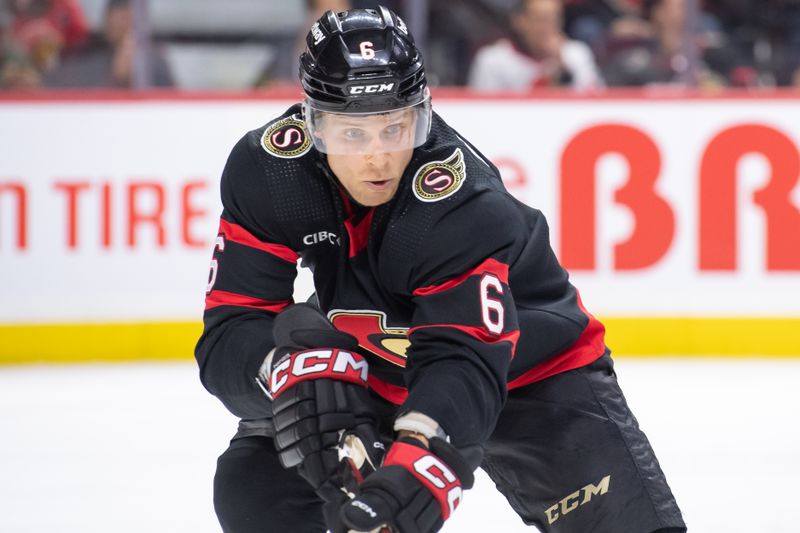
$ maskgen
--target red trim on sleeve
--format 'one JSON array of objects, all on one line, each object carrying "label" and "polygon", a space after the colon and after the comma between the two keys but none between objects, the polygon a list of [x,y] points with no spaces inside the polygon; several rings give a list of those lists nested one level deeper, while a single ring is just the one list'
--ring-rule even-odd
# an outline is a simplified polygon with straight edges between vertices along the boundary
[{"label": "red trim on sleeve", "polygon": [[240,244],[261,250],[288,262],[294,263],[298,260],[299,256],[294,250],[284,245],[265,242],[261,241],[241,226],[227,221],[223,219],[220,219],[219,233],[224,235],[226,239]]},{"label": "red trim on sleeve", "polygon": [[279,301],[270,301],[224,291],[216,290],[212,290],[206,297],[206,310],[225,305],[253,308],[278,313],[293,303],[291,300]]},{"label": "red trim on sleeve", "polygon": [[381,380],[370,374],[368,377],[368,385],[371,390],[386,400],[396,405],[402,405],[406,400],[408,396],[408,390],[404,387],[388,383]]},{"label": "red trim on sleeve", "polygon": [[502,283],[508,285],[508,280],[509,266],[490,257],[472,270],[464,273],[455,278],[449,280],[440,284],[436,284],[418,288],[412,292],[414,296],[426,296],[448,290],[461,284],[474,275],[482,275],[486,273],[490,273],[496,275]]},{"label": "red trim on sleeve", "polygon": [[498,335],[492,334],[482,327],[468,326],[453,324],[432,324],[430,325],[424,325],[411,328],[408,332],[409,337],[416,331],[425,328],[439,327],[444,328],[452,328],[463,332],[478,340],[483,343],[490,344],[501,342],[510,342],[512,345],[512,357],[515,352],[520,333],[518,330],[516,330]]},{"label": "red trim on sleeve", "polygon": [[573,345],[554,357],[532,368],[508,383],[506,388],[509,390],[527,385],[547,378],[560,373],[590,364],[602,356],[606,349],[604,337],[605,331],[604,325],[585,309],[578,293],[577,297],[579,308],[589,317],[589,324]]}]

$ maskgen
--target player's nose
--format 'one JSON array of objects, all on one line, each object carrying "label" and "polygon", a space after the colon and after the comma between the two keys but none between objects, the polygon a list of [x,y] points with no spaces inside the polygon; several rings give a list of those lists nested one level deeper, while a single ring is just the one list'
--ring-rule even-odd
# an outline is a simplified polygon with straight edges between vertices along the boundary
[{"label": "player's nose", "polygon": [[389,153],[386,151],[386,147],[382,146],[376,146],[374,151],[367,152],[365,155],[367,162],[374,166],[380,167],[385,165],[388,161],[389,157]]},{"label": "player's nose", "polygon": [[379,135],[374,135],[369,138],[368,144],[365,149],[365,153],[374,157],[377,156],[384,156],[393,149],[391,141],[384,139]]}]

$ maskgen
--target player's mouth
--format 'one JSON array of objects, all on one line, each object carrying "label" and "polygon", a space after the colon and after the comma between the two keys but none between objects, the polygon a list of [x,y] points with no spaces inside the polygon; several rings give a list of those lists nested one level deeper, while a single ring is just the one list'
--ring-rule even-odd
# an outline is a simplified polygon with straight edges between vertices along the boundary
[{"label": "player's mouth", "polygon": [[374,181],[369,181],[365,182],[368,188],[379,191],[384,190],[389,187],[392,180],[378,180]]}]

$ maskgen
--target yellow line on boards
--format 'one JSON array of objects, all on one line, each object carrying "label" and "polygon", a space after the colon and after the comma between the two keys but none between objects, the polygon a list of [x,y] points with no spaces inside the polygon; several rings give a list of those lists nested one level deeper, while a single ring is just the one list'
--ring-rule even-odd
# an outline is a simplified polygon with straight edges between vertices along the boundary
[{"label": "yellow line on boards", "polygon": [[194,346],[202,332],[202,324],[198,322],[149,322],[141,323],[67,324],[0,325],[0,364],[45,362],[50,363],[136,361],[159,360],[186,360],[192,358]]},{"label": "yellow line on boards", "polygon": [[633,317],[609,317],[602,319],[607,331],[606,340],[613,353],[624,355],[659,356],[666,355],[740,357],[765,356],[774,357],[800,357],[800,318],[727,318]]},{"label": "yellow line on boards", "polygon": [[[105,362],[124,361],[191,360],[194,346],[202,331],[201,322],[147,322],[139,323],[0,325],[0,364]],[[691,318],[669,317],[602,317],[607,331],[606,340],[615,356],[656,357],[662,356],[742,357],[800,358],[800,318]]]}]

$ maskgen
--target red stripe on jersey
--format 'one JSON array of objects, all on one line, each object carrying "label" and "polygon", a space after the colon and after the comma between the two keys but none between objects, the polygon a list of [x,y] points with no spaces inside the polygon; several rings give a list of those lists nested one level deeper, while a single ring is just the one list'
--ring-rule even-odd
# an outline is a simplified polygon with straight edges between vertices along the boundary
[{"label": "red stripe on jersey", "polygon": [[424,287],[418,288],[413,292],[413,296],[425,296],[445,291],[461,284],[466,281],[469,277],[489,273],[496,275],[502,283],[508,285],[508,277],[509,269],[508,265],[491,258],[489,258],[472,270],[464,273],[457,277],[437,285],[432,285]]},{"label": "red stripe on jersey", "polygon": [[348,234],[350,243],[349,252],[349,257],[353,259],[359,252],[365,248],[368,242],[369,232],[373,216],[374,209],[370,209],[361,221],[354,225],[350,219],[345,220],[344,224]]},{"label": "red stripe on jersey", "polygon": [[212,290],[206,297],[206,310],[225,305],[253,308],[278,313],[293,303],[291,300],[279,301],[270,301],[219,290]]},{"label": "red stripe on jersey", "polygon": [[261,250],[286,261],[294,263],[298,260],[299,256],[295,251],[285,245],[263,242],[239,225],[220,219],[219,233],[224,235],[226,239],[240,244]]},{"label": "red stripe on jersey", "polygon": [[456,329],[463,332],[480,341],[487,344],[491,344],[499,342],[510,342],[512,345],[512,358],[515,352],[520,333],[518,330],[513,331],[499,335],[492,334],[482,327],[466,326],[454,324],[435,324],[429,325],[418,326],[410,329],[408,333],[409,337],[415,331],[425,328],[439,327]]},{"label": "red stripe on jersey", "polygon": [[509,390],[527,385],[547,378],[560,373],[590,364],[602,356],[606,349],[604,338],[605,328],[602,323],[598,320],[585,309],[578,294],[578,304],[580,308],[589,318],[589,324],[573,345],[554,357],[530,369],[507,384]]},{"label": "red stripe on jersey", "polygon": [[404,387],[388,383],[381,380],[370,374],[368,377],[368,385],[371,390],[386,400],[396,405],[402,405],[406,400],[408,396],[408,390]]}]

